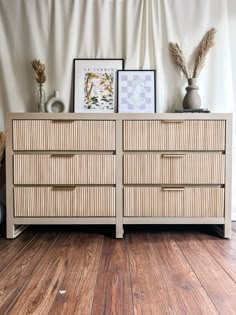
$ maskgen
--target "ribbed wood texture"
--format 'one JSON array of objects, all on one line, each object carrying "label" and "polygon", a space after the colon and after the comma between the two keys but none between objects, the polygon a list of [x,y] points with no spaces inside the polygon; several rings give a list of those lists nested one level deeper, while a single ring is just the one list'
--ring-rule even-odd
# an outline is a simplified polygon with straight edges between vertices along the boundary
[{"label": "ribbed wood texture", "polygon": [[69,184],[115,184],[115,155],[72,155],[73,156],[34,154],[16,154],[14,157],[14,184],[29,184],[27,185],[36,184],[60,184],[64,185]]},{"label": "ribbed wood texture", "polygon": [[192,120],[184,120],[182,122],[164,121],[157,120],[153,121],[124,121],[124,150],[130,151],[143,150],[221,150],[225,150],[225,121],[214,121],[206,120],[202,121]]},{"label": "ribbed wood texture", "polygon": [[164,190],[160,187],[126,187],[124,190],[124,216],[127,217],[131,216],[140,217],[218,217],[224,217],[224,188],[211,188],[209,187],[205,188],[187,187],[182,190]]},{"label": "ribbed wood texture", "polygon": [[70,189],[47,187],[14,187],[14,209],[16,217],[111,217],[115,216],[115,187],[77,187],[74,189]]},{"label": "ribbed wood texture", "polygon": [[220,153],[190,153],[186,154],[124,154],[124,184],[224,184],[224,170],[225,156]]},{"label": "ribbed wood texture", "polygon": [[97,121],[89,120],[91,121],[83,120],[68,121],[46,120],[13,120],[13,150],[64,150],[109,150],[115,150],[115,121]]}]

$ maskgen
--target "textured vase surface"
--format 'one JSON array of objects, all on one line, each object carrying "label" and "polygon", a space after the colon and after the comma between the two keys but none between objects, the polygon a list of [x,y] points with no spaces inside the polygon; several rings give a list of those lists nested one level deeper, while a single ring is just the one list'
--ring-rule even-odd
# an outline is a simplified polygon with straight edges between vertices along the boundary
[{"label": "textured vase surface", "polygon": [[188,80],[188,87],[186,87],[186,90],[187,92],[183,100],[183,104],[182,104],[184,109],[193,109],[193,110],[202,108],[201,107],[201,100],[198,91],[199,88],[198,87],[196,84],[196,79],[195,78],[189,79]]}]

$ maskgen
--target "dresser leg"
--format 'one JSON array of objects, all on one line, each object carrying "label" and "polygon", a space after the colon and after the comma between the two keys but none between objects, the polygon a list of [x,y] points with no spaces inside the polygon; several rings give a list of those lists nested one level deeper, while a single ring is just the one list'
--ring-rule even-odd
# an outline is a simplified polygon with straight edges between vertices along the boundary
[{"label": "dresser leg", "polygon": [[7,224],[6,237],[9,239],[13,239],[15,238],[23,232],[28,226],[29,225],[13,225]]},{"label": "dresser leg", "polygon": [[7,224],[6,229],[6,236],[8,239],[12,239],[15,238],[15,232],[14,234],[15,230],[15,226],[11,224]]},{"label": "dresser leg", "polygon": [[116,238],[123,238],[124,230],[123,231],[123,226],[116,225]]},{"label": "dresser leg", "polygon": [[231,236],[231,231],[232,229],[231,222],[227,222],[229,223],[225,223],[225,225],[223,227],[223,234],[224,238],[230,238]]},{"label": "dresser leg", "polygon": [[221,237],[226,238],[230,238],[231,236],[231,231],[232,227],[231,225],[231,221],[227,223],[226,223],[223,225],[217,225],[216,227],[216,231]]}]

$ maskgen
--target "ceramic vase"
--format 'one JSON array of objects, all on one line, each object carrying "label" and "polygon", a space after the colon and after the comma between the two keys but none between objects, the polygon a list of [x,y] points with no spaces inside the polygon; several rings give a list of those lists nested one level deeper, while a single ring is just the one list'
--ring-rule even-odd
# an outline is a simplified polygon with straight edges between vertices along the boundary
[{"label": "ceramic vase", "polygon": [[68,112],[68,110],[65,105],[64,101],[61,99],[59,91],[55,91],[54,94],[54,96],[49,99],[46,105],[46,111],[50,113],[56,112],[59,113],[59,112],[63,113]]},{"label": "ceramic vase", "polygon": [[187,92],[183,100],[183,102],[182,104],[184,109],[194,109],[192,110],[200,109],[201,107],[201,100],[198,91],[199,87],[196,84],[196,78],[192,78],[187,80],[189,85],[185,88]]}]

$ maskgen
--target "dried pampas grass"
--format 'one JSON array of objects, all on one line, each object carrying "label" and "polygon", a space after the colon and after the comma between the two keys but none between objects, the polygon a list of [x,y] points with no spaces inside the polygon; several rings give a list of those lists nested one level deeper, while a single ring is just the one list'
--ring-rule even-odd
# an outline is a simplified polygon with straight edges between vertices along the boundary
[{"label": "dried pampas grass", "polygon": [[207,54],[209,51],[214,45],[214,41],[216,30],[213,28],[211,28],[205,35],[202,40],[199,46],[199,49],[196,57],[195,60],[193,75],[194,78],[198,77],[198,76],[200,72],[204,66]]},{"label": "dried pampas grass", "polygon": [[36,80],[39,84],[43,84],[46,80],[45,67],[46,66],[39,61],[41,60],[38,60],[34,59],[31,63],[31,64],[33,68],[36,73]]},{"label": "dried pampas grass", "polygon": [[214,46],[214,41],[216,30],[212,28],[208,31],[207,31],[202,40],[200,44],[194,64],[194,68],[191,76],[189,71],[188,70],[182,50],[180,48],[177,43],[169,43],[169,50],[175,62],[182,72],[187,79],[193,78],[197,78],[199,74],[203,67],[204,67],[207,54],[209,52],[210,48]]},{"label": "dried pampas grass", "polygon": [[169,43],[169,47],[170,53],[171,53],[173,57],[175,62],[180,69],[188,80],[189,76],[185,60],[182,50],[180,48],[177,43]]}]

